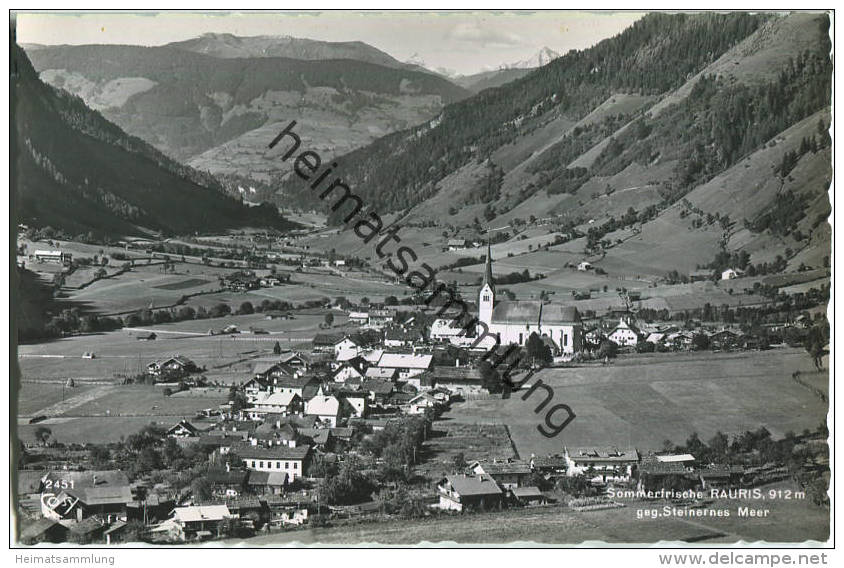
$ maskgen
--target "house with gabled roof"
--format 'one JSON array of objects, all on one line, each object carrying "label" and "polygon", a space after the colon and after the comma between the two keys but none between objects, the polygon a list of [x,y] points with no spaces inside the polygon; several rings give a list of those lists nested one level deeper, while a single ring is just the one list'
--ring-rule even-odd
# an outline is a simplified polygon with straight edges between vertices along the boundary
[{"label": "house with gabled roof", "polygon": [[176,438],[191,438],[198,437],[201,431],[200,429],[196,427],[186,420],[183,419],[167,430],[166,435],[167,437]]},{"label": "house with gabled roof", "polygon": [[362,357],[356,356],[340,363],[333,373],[332,378],[335,382],[344,382],[351,378],[362,378],[365,374],[369,366],[368,362]]},{"label": "house with gabled roof", "polygon": [[377,366],[383,369],[394,369],[398,371],[398,380],[407,380],[431,368],[433,355],[429,354],[388,353],[387,353],[384,353],[381,357]]},{"label": "house with gabled roof", "polygon": [[305,414],[311,416],[317,417],[320,421],[332,427],[336,427],[340,416],[340,401],[335,397],[330,395],[326,395],[321,387],[315,396],[306,401],[305,406]]},{"label": "house with gabled roof", "polygon": [[621,318],[613,330],[608,334],[607,338],[618,346],[635,346],[642,340],[642,334],[638,328],[632,323],[623,318]]},{"label": "house with gabled roof", "polygon": [[123,471],[115,470],[77,472],[65,471],[49,472],[43,479],[44,491],[55,495],[52,499],[40,501],[42,516],[56,520],[74,519],[79,521],[95,515],[107,520],[125,519],[127,506],[133,499],[128,479]]},{"label": "house with gabled roof", "polygon": [[488,475],[467,475],[449,475],[442,479],[437,486],[439,497],[439,508],[445,510],[461,511],[468,510],[484,510],[499,509],[503,506],[504,493],[497,483]]},{"label": "house with gabled roof", "polygon": [[424,414],[426,410],[433,409],[441,404],[431,395],[425,392],[418,394],[409,400],[406,407],[407,409],[407,413],[413,415]]},{"label": "house with gabled roof", "polygon": [[200,371],[198,367],[192,360],[180,355],[176,355],[167,359],[159,360],[152,362],[147,365],[147,373],[155,377],[163,377],[172,378],[185,376],[191,373]]},{"label": "house with gabled roof", "polygon": [[512,489],[516,487],[523,487],[529,485],[529,481],[532,474],[531,468],[529,463],[519,460],[505,459],[507,460],[480,461],[476,461],[469,466],[473,473],[479,476],[486,475],[490,476],[499,486],[505,489]]},{"label": "house with gabled roof", "polygon": [[303,410],[303,402],[301,397],[294,392],[288,391],[284,392],[262,393],[255,398],[252,407],[245,411],[251,420],[260,420],[268,414],[277,414],[283,416],[294,414],[301,414]]},{"label": "house with gabled roof", "polygon": [[630,448],[621,450],[616,447],[584,447],[582,448],[565,448],[564,453],[566,460],[568,476],[583,475],[591,476],[589,480],[595,483],[605,483],[609,481],[629,481],[632,473],[632,468],[639,463],[639,455],[636,449]]}]

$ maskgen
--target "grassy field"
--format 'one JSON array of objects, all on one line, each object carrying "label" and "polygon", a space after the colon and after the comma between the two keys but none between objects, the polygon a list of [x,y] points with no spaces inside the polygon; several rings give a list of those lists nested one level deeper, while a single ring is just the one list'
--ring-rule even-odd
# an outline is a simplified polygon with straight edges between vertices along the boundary
[{"label": "grassy field", "polygon": [[[490,513],[445,515],[421,520],[394,520],[331,528],[291,531],[257,537],[240,542],[252,546],[281,546],[296,542],[304,544],[324,543],[341,544],[377,543],[384,545],[418,544],[423,542],[472,544],[487,543],[516,543],[575,544],[591,541],[618,543],[694,542],[707,544],[744,542],[802,542],[808,540],[825,541],[829,535],[829,512],[806,501],[766,501],[764,505],[770,512],[767,518],[750,518],[737,516],[738,506],[760,507],[758,501],[737,500],[713,502],[710,508],[727,509],[731,513],[729,517],[680,518],[676,517],[636,518],[639,510],[656,508],[660,510],[670,503],[663,501],[624,501],[625,508],[583,512],[577,512],[560,505],[507,510],[499,513]],[[790,486],[785,483],[763,489]]]},{"label": "grassy field", "polygon": [[[146,365],[152,361],[180,354],[189,358],[207,371],[203,373],[209,380],[227,384],[244,381],[250,376],[256,359],[272,356],[272,350],[276,341],[285,349],[306,349],[316,333],[322,331],[325,309],[294,312],[294,320],[266,320],[262,314],[247,315],[155,325],[141,328],[126,328],[113,332],[76,336],[34,344],[20,345],[18,351],[18,366],[24,380],[54,381],[60,387],[61,383],[72,377],[78,382],[95,380],[113,382],[145,371]],[[208,336],[208,329],[219,330],[230,324],[237,325],[243,334]],[[347,326],[347,316],[336,314],[332,332],[352,331],[358,328]],[[21,406],[28,409],[32,403],[27,399],[29,392],[24,388]],[[153,341],[137,340],[152,331],[159,337]],[[257,335],[249,332],[250,327],[259,328],[269,333]],[[82,358],[84,352],[95,352],[95,359]]]},{"label": "grassy field", "polygon": [[[539,389],[527,400],[522,400],[523,391],[506,399],[475,400],[454,405],[443,417],[459,422],[479,423],[497,422],[507,425],[519,455],[558,453],[565,447],[614,445],[620,447],[634,446],[641,450],[660,449],[665,438],[681,444],[694,431],[707,441],[718,430],[730,434],[764,426],[777,438],[790,430],[799,433],[805,428],[815,429],[825,418],[828,406],[809,390],[793,381],[790,376],[795,370],[810,371],[811,361],[802,349],[778,349],[773,351],[715,354],[661,354],[623,357],[608,366],[597,365],[545,370],[532,377],[530,384],[540,380],[554,388],[554,397],[542,414],[533,411],[547,395]],[[569,404],[576,417],[557,437],[547,438],[536,429],[545,423],[547,410],[557,403]],[[566,413],[559,411],[552,418],[552,425],[561,423]]]}]

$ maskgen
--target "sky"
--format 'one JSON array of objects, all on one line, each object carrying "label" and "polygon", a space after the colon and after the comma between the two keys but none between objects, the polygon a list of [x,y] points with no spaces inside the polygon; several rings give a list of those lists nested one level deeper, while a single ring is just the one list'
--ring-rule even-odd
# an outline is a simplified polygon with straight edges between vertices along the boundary
[{"label": "sky", "polygon": [[159,45],[191,38],[208,32],[229,33],[240,36],[281,35],[329,41],[363,41],[380,49],[401,61],[420,60],[431,69],[470,74],[529,59],[545,46],[561,54],[573,49],[584,49],[606,38],[616,35],[643,15],[637,12],[513,11],[435,12],[363,12],[332,11],[328,12],[237,12],[55,13],[17,13],[17,43],[60,44],[112,44]]}]

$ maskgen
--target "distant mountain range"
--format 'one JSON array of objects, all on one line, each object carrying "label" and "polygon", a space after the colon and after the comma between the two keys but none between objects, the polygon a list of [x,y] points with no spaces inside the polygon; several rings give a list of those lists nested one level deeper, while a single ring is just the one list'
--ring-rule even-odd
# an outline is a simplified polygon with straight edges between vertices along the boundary
[{"label": "distant mountain range", "polygon": [[[264,156],[267,143],[291,120],[299,122],[306,142],[327,157],[348,152],[392,132],[418,125],[438,115],[446,104],[465,98],[470,92],[433,73],[416,70],[361,42],[332,43],[290,38],[262,37],[244,38],[215,34],[161,47],[101,45],[36,47],[29,55],[42,80],[77,95],[130,134],[140,137],[171,157],[201,170],[267,181],[270,173]],[[298,58],[277,57],[280,53]]]},{"label": "distant mountain range", "polygon": [[237,227],[254,226],[283,230],[295,226],[281,217],[273,205],[250,207],[227,195],[217,180],[176,162],[138,138],[128,135],[117,126],[86,106],[80,98],[41,82],[23,50],[13,44],[11,64],[11,90],[13,132],[15,212],[17,222],[39,227],[51,226],[73,236],[90,232],[99,235],[147,234],[152,231],[168,234],[218,232]]},{"label": "distant mountain range", "polygon": [[400,62],[381,50],[363,42],[331,42],[287,36],[258,36],[242,37],[224,33],[206,33],[196,38],[168,44],[164,46],[193,52],[220,58],[261,58],[272,57],[307,60],[325,60],[348,59],[398,69],[422,70],[416,66]]}]

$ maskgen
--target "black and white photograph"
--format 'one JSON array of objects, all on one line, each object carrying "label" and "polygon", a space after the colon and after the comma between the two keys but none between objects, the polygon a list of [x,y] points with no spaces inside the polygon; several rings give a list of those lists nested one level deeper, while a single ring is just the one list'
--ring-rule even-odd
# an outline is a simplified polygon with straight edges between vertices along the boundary
[{"label": "black and white photograph", "polygon": [[649,565],[825,565],[834,544],[833,297],[834,10],[532,9],[514,7],[442,10],[10,10],[9,47],[10,547],[16,563],[120,564],[127,547],[166,567],[167,548],[218,549],[212,567],[240,561],[224,548],[335,547],[656,547],[690,549],[650,555]]}]

